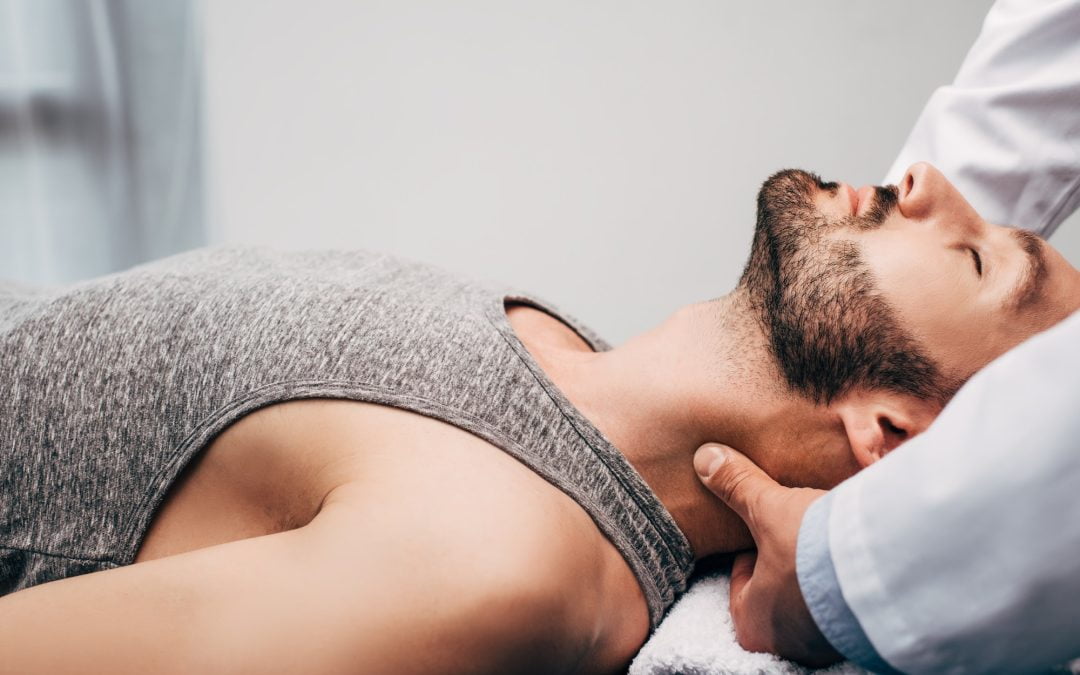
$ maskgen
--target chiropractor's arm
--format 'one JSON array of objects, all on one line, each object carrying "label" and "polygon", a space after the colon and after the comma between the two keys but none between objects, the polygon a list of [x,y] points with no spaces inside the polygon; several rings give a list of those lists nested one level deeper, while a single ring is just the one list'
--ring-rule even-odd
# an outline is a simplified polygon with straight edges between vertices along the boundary
[{"label": "chiropractor's arm", "polygon": [[[780,488],[736,453],[709,471],[711,446],[703,446],[695,460],[704,481],[748,519],[759,548],[758,564],[733,586],[733,613],[741,643],[812,661],[828,657],[816,639],[817,628],[845,656],[871,669],[913,672],[1028,672],[1060,664],[1080,655],[1080,354],[1080,313],[999,358],[975,377],[958,394],[931,428],[820,499],[817,493]],[[794,537],[800,519],[796,567]]]},{"label": "chiropractor's arm", "polygon": [[945,174],[983,217],[994,223],[1024,227],[1048,237],[1061,222],[1080,205],[1080,0],[998,0],[987,16],[981,32],[951,85],[940,87],[932,95],[886,178],[886,182],[897,183],[906,168],[916,161],[930,161]]}]

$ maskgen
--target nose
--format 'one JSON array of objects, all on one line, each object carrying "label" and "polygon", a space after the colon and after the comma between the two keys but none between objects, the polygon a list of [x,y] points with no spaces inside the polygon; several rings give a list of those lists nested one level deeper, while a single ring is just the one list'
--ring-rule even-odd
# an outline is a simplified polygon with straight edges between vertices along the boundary
[{"label": "nose", "polygon": [[919,162],[908,168],[898,185],[898,208],[905,217],[917,220],[929,219],[936,215],[947,216],[949,221],[955,226],[968,221],[975,223],[982,221],[969,203],[938,169],[926,162]]},{"label": "nose", "polygon": [[926,162],[919,162],[908,168],[898,186],[898,206],[902,214],[908,218],[919,219],[927,217],[933,212],[935,203],[940,200],[943,191],[940,184],[945,180],[942,174]]}]

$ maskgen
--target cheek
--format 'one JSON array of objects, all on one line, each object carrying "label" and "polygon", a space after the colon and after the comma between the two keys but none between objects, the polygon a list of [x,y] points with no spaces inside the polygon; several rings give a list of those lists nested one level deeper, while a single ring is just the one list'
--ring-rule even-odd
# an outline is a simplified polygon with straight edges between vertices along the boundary
[{"label": "cheek", "polygon": [[961,283],[955,266],[941,261],[935,263],[928,260],[928,256],[922,256],[904,251],[880,257],[871,263],[881,291],[889,301],[904,317],[908,323],[931,325],[946,318],[949,311],[962,304],[959,290]]},{"label": "cheek", "polygon": [[895,311],[902,328],[922,344],[938,362],[953,368],[965,368],[972,357],[985,351],[987,332],[979,329],[986,317],[982,316],[974,300],[977,281],[965,266],[961,253],[946,249],[940,245],[920,247],[895,243],[891,246],[868,246],[864,248],[864,257],[876,276],[880,290]]}]

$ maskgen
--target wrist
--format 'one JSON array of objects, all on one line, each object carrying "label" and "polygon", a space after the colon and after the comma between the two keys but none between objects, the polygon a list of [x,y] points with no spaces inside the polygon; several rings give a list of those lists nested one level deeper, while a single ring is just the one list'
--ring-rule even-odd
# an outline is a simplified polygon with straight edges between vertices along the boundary
[{"label": "wrist", "polygon": [[856,663],[873,671],[891,673],[896,671],[883,660],[871,642],[843,596],[842,589],[834,567],[829,546],[829,520],[832,504],[832,492],[811,504],[804,515],[799,531],[796,554],[796,573],[803,600],[810,616],[829,649]]}]

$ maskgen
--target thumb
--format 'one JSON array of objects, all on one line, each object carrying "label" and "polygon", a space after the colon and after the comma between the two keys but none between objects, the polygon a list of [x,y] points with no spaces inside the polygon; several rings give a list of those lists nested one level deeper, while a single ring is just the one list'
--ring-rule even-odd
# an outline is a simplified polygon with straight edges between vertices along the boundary
[{"label": "thumb", "polygon": [[694,465],[701,481],[734,511],[754,530],[754,524],[751,520],[751,503],[763,494],[780,487],[771,477],[745,456],[729,447],[713,443],[702,445],[695,454]]}]

